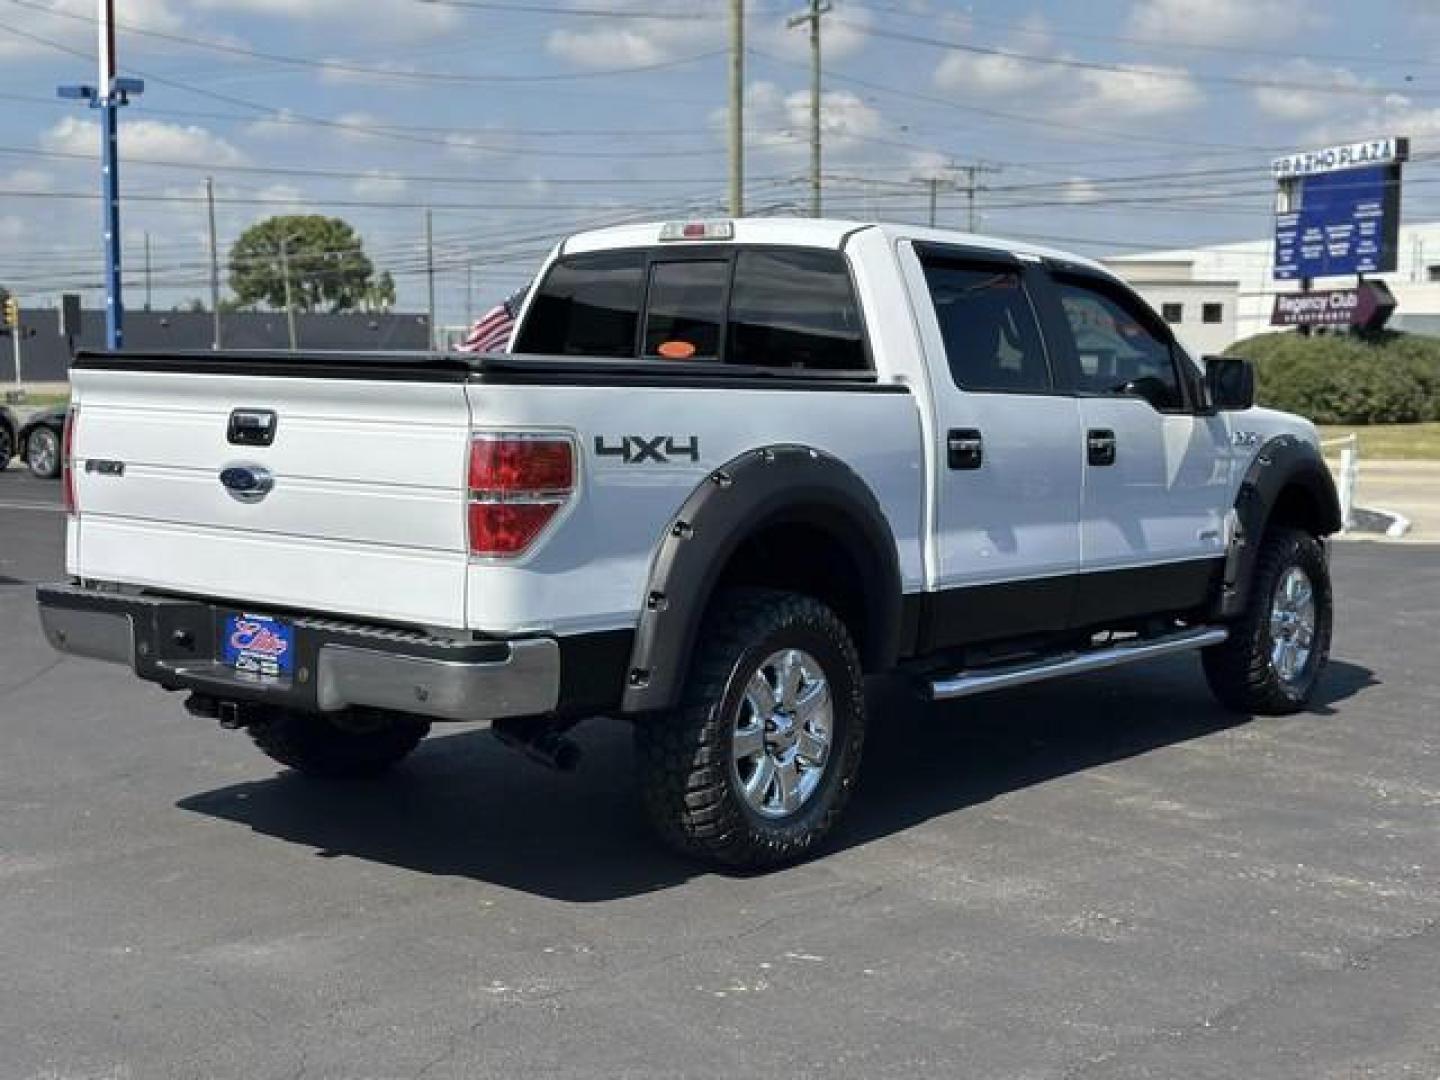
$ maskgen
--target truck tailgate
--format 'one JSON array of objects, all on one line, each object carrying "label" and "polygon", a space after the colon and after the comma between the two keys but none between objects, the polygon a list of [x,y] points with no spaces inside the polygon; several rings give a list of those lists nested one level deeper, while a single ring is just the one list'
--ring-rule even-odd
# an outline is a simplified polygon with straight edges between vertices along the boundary
[{"label": "truck tailgate", "polygon": [[[127,583],[261,606],[358,615],[436,627],[464,627],[467,559],[464,526],[464,482],[470,407],[458,379],[336,377],[284,375],[245,374],[204,359],[160,369],[138,365],[129,370],[118,358],[103,368],[77,364],[72,383],[79,410],[73,449],[77,515],[67,558],[69,573],[83,579]],[[276,426],[270,446],[233,440],[229,425],[236,410],[273,412]],[[270,475],[274,486],[258,501],[244,501],[220,476],[238,467],[243,475]]]}]

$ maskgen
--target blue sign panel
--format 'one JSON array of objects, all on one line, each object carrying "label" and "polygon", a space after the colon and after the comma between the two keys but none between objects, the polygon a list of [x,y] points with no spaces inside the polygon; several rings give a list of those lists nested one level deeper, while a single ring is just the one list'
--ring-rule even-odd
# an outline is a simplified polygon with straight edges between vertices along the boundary
[{"label": "blue sign panel", "polygon": [[1276,215],[1275,278],[1285,280],[1390,272],[1395,269],[1399,211],[1399,168],[1393,164],[1306,175],[1292,179],[1290,210]]}]

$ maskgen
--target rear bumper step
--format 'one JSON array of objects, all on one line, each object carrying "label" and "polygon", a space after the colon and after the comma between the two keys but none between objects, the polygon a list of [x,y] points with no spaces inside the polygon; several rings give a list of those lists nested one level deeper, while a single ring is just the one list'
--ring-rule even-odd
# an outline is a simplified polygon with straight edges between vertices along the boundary
[{"label": "rear bumper step", "polygon": [[1188,630],[1170,635],[1135,640],[1112,646],[1048,657],[1031,662],[960,672],[953,676],[933,681],[928,689],[933,700],[951,700],[1071,675],[1081,674],[1219,644],[1227,639],[1228,631],[1220,626]]},{"label": "rear bumper step", "polygon": [[556,710],[560,689],[560,647],[553,638],[502,641],[451,640],[426,634],[304,616],[289,618],[295,630],[293,676],[266,682],[221,663],[219,639],[225,618],[239,609],[187,599],[121,594],[73,585],[51,585],[37,589],[42,626],[51,645],[62,652],[127,665],[142,678],[175,690],[185,689],[221,700],[250,702],[313,712],[334,712],[358,705],[462,722],[542,715]]}]

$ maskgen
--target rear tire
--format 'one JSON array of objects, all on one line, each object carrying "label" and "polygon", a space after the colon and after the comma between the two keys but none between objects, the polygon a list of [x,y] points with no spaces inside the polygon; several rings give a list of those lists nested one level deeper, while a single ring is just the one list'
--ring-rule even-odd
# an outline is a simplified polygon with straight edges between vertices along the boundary
[{"label": "rear tire", "polygon": [[1302,710],[1309,703],[1328,659],[1333,621],[1332,591],[1327,561],[1319,539],[1296,529],[1272,529],[1263,538],[1244,615],[1231,626],[1228,641],[1203,651],[1202,662],[1213,695],[1230,710],[1249,715],[1288,715]]},{"label": "rear tire", "polygon": [[49,428],[42,427],[36,429],[29,435],[24,448],[24,459],[32,475],[40,479],[51,480],[59,477],[61,472],[61,457],[60,438]]},{"label": "rear tire", "polygon": [[856,778],[865,736],[863,677],[856,649],[844,624],[829,608],[808,596],[772,590],[738,589],[721,594],[706,620],[680,708],[642,720],[635,728],[639,777],[646,813],[662,839],[682,853],[730,868],[761,869],[796,861],[811,853],[833,828],[849,798]]},{"label": "rear tire", "polygon": [[0,422],[0,473],[7,469],[11,459],[15,454],[15,437],[8,427],[4,422]]},{"label": "rear tire", "polygon": [[249,733],[256,746],[271,759],[307,776],[323,778],[361,778],[381,775],[413,751],[431,728],[429,723],[419,719],[367,709],[353,709],[336,717],[272,709],[248,726]]}]

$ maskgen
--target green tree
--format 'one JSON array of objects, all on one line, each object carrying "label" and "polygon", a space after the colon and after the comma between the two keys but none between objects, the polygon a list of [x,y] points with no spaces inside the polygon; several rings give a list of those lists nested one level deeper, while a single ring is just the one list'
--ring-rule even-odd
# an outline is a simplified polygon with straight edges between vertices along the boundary
[{"label": "green tree", "polygon": [[391,274],[387,271],[380,274],[366,291],[363,304],[364,310],[368,313],[386,313],[393,309],[396,303],[396,285]]},{"label": "green tree", "polygon": [[335,314],[362,306],[372,287],[373,265],[365,254],[361,238],[345,220],[315,215],[271,217],[248,228],[232,247],[229,262],[229,285],[241,305],[264,304],[278,310],[286,306],[286,281],[282,267],[288,259],[292,303],[299,312],[328,311]]}]

